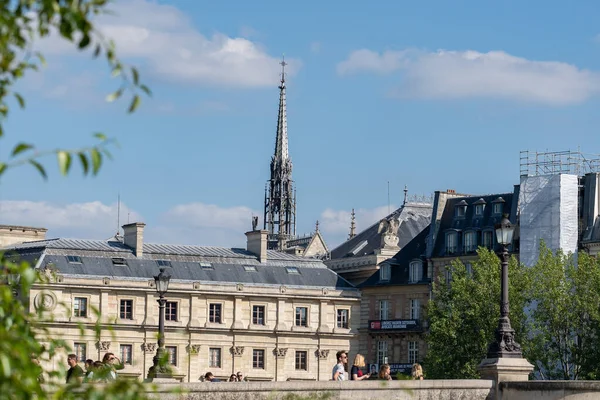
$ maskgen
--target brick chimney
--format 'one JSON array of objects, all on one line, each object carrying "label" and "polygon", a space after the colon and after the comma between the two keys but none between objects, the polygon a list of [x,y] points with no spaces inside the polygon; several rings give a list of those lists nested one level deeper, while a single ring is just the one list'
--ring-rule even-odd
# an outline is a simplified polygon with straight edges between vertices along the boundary
[{"label": "brick chimney", "polygon": [[124,244],[127,246],[132,248],[136,257],[143,257],[143,236],[144,228],[146,224],[138,222],[127,224],[122,226],[124,233]]},{"label": "brick chimney", "polygon": [[267,260],[267,238],[268,230],[254,230],[245,233],[247,237],[247,250],[252,253],[256,255],[261,263],[265,263]]}]

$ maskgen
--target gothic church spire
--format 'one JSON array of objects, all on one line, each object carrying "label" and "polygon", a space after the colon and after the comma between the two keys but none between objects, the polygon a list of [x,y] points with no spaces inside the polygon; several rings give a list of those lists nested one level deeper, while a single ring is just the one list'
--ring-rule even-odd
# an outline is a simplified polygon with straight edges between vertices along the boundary
[{"label": "gothic church spire", "polygon": [[288,145],[285,71],[286,63],[284,58],[281,63],[282,68],[281,79],[279,87],[280,92],[275,147],[275,151],[270,163],[270,178],[267,184],[268,192],[265,199],[264,224],[264,229],[268,231],[268,248],[273,249],[278,249],[284,241],[293,238],[296,234],[296,203],[294,186],[292,178],[292,163],[289,156]]}]

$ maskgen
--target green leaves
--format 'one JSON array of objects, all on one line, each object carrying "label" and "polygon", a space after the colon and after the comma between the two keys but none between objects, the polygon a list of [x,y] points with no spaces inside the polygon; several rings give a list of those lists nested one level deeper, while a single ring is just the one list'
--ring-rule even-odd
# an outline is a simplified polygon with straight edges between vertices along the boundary
[{"label": "green leaves", "polygon": [[33,145],[25,143],[18,143],[20,144],[16,145],[11,154],[11,157],[14,157],[23,152],[33,148]]},{"label": "green leaves", "polygon": [[69,152],[63,151],[58,151],[57,154],[57,158],[60,172],[64,177],[68,174],[71,164],[71,155]]}]

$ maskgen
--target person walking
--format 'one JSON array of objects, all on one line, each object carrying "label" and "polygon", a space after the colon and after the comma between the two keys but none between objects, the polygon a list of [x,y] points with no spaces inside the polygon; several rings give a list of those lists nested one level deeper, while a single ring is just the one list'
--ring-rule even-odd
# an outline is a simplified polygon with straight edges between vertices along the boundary
[{"label": "person walking", "polygon": [[69,354],[67,359],[67,363],[70,367],[67,372],[66,379],[66,383],[82,383],[84,376],[84,372],[82,368],[78,365],[77,360],[77,356],[74,354]]},{"label": "person walking", "polygon": [[370,379],[371,373],[363,374],[362,368],[366,367],[364,357],[360,354],[356,354],[353,365],[351,369],[350,376],[350,380],[361,380]]},{"label": "person walking", "polygon": [[118,376],[116,371],[124,368],[124,366],[120,359],[114,355],[115,354],[110,352],[105,354],[102,361],[107,371],[105,379],[110,380],[116,380]]},{"label": "person walking", "polygon": [[337,381],[342,381],[347,380],[345,368],[345,364],[347,363],[347,353],[344,351],[339,351],[336,353],[337,363],[333,368],[332,373],[332,380]]}]

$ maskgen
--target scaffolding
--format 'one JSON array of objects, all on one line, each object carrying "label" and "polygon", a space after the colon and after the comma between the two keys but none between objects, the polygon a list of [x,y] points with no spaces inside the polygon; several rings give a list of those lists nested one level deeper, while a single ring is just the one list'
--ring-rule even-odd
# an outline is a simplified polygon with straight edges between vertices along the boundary
[{"label": "scaffolding", "polygon": [[585,154],[577,150],[578,151],[570,151],[572,150],[552,152],[535,152],[527,150],[520,151],[520,176],[527,176],[552,175],[563,174],[571,174],[579,176],[594,172],[600,172],[600,155],[592,154]]}]

